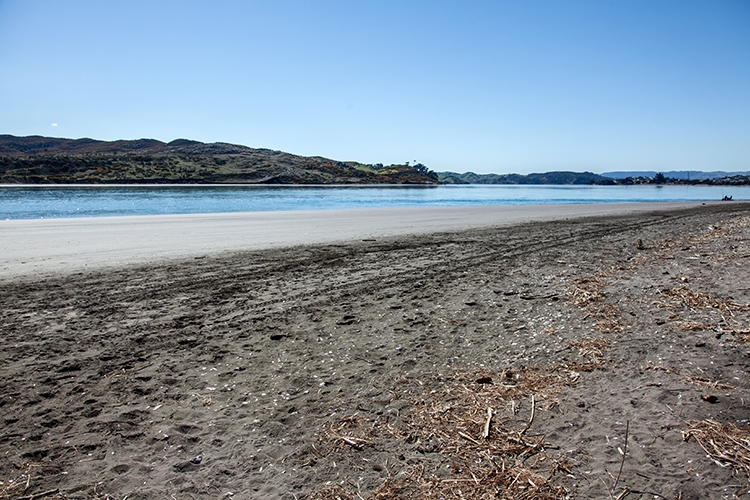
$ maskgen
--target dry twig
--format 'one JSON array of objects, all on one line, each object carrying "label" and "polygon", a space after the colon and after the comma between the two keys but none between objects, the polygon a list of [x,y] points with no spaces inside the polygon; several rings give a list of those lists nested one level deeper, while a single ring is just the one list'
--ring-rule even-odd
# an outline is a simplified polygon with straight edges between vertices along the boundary
[{"label": "dry twig", "polygon": [[532,393],[531,398],[531,412],[529,420],[524,428],[524,429],[519,433],[523,435],[530,427],[534,419],[535,415],[535,408],[536,406],[535,401],[535,397]]},{"label": "dry twig", "polygon": [[494,413],[491,407],[488,407],[487,410],[488,415],[483,432],[482,437],[486,439],[489,438],[492,418]]},{"label": "dry twig", "polygon": [[[627,453],[627,449],[629,433],[629,420],[626,420],[626,428],[625,433],[624,448],[622,454],[623,455],[617,477],[616,478],[611,493],[613,494],[616,489],[620,479],[624,464]],[[623,493],[628,492],[627,487]]]}]

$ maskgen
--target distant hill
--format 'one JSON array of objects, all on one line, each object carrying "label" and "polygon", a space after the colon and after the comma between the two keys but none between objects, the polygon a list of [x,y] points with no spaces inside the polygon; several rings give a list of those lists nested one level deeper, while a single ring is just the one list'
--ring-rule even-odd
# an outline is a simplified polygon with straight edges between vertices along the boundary
[{"label": "distant hill", "polygon": [[[701,180],[727,178],[740,175],[745,176],[750,175],[750,172],[736,172],[714,171],[710,172],[696,171],[667,171],[661,172],[666,178],[682,180]],[[652,171],[615,171],[602,173],[601,176],[614,179],[637,178],[641,177],[646,178],[651,178],[656,176],[660,172]]]},{"label": "distant hill", "polygon": [[516,174],[478,174],[471,172],[464,173],[446,172],[437,172],[440,183],[449,184],[546,184],[569,185],[602,184],[613,184],[614,182],[599,175],[588,172],[578,173],[579,172],[559,171],[558,172],[534,173],[526,175]]},{"label": "distant hill", "polygon": [[205,143],[182,139],[166,143],[152,139],[101,141],[86,138],[78,140],[37,136],[19,137],[0,134],[0,183],[59,184],[102,183],[237,183],[260,184],[438,184],[437,175],[422,165],[368,165],[355,162],[343,162],[320,157],[305,157],[283,152],[223,143]]},{"label": "distant hill", "polygon": [[635,172],[610,172],[601,175],[587,172],[556,171],[558,172],[534,173],[526,175],[516,174],[478,174],[471,172],[462,173],[448,172],[438,172],[437,177],[442,184],[505,184],[538,185],[542,184],[557,185],[622,185],[645,184],[677,184],[690,185],[695,184],[718,185],[750,185],[750,175],[746,172],[719,172],[675,171],[662,173],[645,171]]}]

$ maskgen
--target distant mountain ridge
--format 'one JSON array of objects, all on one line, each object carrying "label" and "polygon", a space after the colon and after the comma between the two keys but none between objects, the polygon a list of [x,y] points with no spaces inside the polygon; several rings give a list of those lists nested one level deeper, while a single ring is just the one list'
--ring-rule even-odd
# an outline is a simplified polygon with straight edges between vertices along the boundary
[{"label": "distant mountain ridge", "polygon": [[306,157],[283,152],[218,142],[210,143],[181,139],[166,143],[153,139],[102,141],[91,139],[69,139],[38,136],[19,137],[10,135],[0,135],[0,183],[59,184],[104,183],[237,183],[260,184],[438,184],[437,175],[422,165],[369,165],[356,162],[344,162],[316,156]]},{"label": "distant mountain ridge", "polygon": [[245,154],[257,151],[273,151],[266,149],[257,149],[244,146],[220,142],[214,143],[205,143],[184,139],[177,139],[168,143],[153,139],[102,141],[88,138],[76,139],[57,138],[38,136],[19,137],[10,135],[0,135],[0,155],[80,154],[129,153],[156,154]]}]

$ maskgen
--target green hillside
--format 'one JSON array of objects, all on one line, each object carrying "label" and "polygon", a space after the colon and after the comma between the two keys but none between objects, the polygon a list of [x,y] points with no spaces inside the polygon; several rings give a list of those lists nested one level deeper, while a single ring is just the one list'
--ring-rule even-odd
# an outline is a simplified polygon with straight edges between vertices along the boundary
[{"label": "green hillside", "polygon": [[108,183],[207,183],[278,184],[438,184],[437,175],[420,165],[413,167],[406,165],[365,165],[354,162],[343,162],[320,157],[305,157],[282,152],[221,143],[206,144],[194,141],[179,140],[166,143],[149,139],[110,142],[87,139],[76,140],[40,137],[18,137],[3,134],[0,138],[0,183],[57,184]]}]

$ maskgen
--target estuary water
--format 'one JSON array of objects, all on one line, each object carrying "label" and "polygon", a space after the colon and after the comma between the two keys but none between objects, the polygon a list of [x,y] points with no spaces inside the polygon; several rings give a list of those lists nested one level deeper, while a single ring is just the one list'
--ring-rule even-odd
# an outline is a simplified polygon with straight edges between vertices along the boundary
[{"label": "estuary water", "polygon": [[736,200],[750,200],[750,186],[585,186],[551,185],[458,185],[436,186],[269,186],[247,185],[135,185],[57,186],[6,186],[0,186],[0,219],[26,219],[236,212],[440,206],[637,202],[680,201],[716,201],[727,195]]}]

